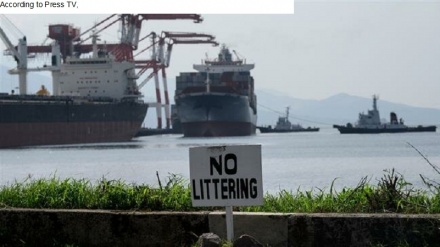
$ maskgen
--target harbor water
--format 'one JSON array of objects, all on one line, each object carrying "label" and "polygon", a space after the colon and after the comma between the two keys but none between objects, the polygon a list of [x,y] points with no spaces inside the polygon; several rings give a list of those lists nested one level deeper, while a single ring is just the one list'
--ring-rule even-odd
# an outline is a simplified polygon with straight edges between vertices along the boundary
[{"label": "harbor water", "polygon": [[[61,178],[87,179],[93,182],[104,178],[109,180],[118,179],[128,183],[158,185],[157,171],[163,184],[173,174],[189,179],[189,147],[246,144],[260,144],[262,149],[263,190],[269,193],[276,193],[282,190],[291,191],[317,189],[329,189],[333,181],[336,189],[347,187],[355,187],[361,179],[367,176],[371,184],[376,185],[379,179],[385,175],[387,170],[394,169],[416,188],[425,188],[420,175],[439,181],[440,177],[428,163],[429,162],[440,167],[440,134],[436,132],[422,133],[381,134],[360,135],[356,134],[342,135],[334,129],[323,128],[318,132],[257,134],[249,137],[199,138],[185,138],[180,135],[164,135],[137,137],[132,142],[77,145],[47,146],[0,150],[0,186],[24,181],[29,178],[35,179],[56,177]],[[418,149],[428,160],[427,162],[409,143]]]}]

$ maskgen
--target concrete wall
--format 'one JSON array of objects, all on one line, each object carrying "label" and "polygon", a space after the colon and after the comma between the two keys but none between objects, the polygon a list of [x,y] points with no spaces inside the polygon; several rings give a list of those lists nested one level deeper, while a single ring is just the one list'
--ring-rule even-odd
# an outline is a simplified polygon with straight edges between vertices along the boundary
[{"label": "concrete wall", "polygon": [[[73,244],[77,246],[191,246],[202,233],[213,232],[226,239],[225,213],[221,212],[142,212],[87,210],[45,210],[23,209],[0,209],[0,246],[55,246],[59,244]],[[269,213],[246,213],[234,212],[234,233],[235,237],[246,234],[253,236],[262,243],[271,246],[370,246],[374,244],[381,244],[391,246],[406,243],[410,246],[440,246],[440,215],[364,214],[291,214]]]}]

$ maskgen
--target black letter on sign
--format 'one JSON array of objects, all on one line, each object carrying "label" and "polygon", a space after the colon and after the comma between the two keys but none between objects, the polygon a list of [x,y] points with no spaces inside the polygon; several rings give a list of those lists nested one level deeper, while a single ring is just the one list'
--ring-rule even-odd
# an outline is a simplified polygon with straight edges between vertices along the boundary
[{"label": "black letter on sign", "polygon": [[193,192],[192,190],[193,194],[194,200],[200,200],[200,196],[198,194],[197,196],[196,189],[196,184],[194,179],[193,178],[192,183],[193,187],[192,185]]},{"label": "black letter on sign", "polygon": [[255,197],[256,199],[258,195],[257,180],[255,178],[251,178],[250,181],[250,185],[251,189],[250,194],[251,198],[255,199]]},{"label": "black letter on sign", "polygon": [[214,167],[219,175],[222,175],[222,155],[220,155],[218,161],[214,158],[216,157],[210,157],[210,174],[212,177],[213,173],[213,167]]},{"label": "black letter on sign", "polygon": [[[231,175],[236,174],[237,172],[237,158],[235,154],[233,154],[229,153],[231,154],[226,154],[225,159],[225,170],[226,174]],[[230,169],[228,166],[228,162],[229,160],[233,160],[233,167]]]}]

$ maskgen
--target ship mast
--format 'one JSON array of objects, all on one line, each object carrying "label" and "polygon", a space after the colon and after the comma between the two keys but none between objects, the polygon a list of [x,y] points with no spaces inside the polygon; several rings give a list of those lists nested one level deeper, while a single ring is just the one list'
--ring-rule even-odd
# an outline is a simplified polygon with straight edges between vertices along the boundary
[{"label": "ship mast", "polygon": [[98,58],[98,48],[97,41],[101,39],[97,38],[99,37],[97,33],[96,34],[96,30],[93,30],[92,33],[91,38],[92,36],[92,57],[94,58]]},{"label": "ship mast", "polygon": [[373,110],[376,111],[377,111],[377,102],[378,96],[377,95],[373,95]]}]

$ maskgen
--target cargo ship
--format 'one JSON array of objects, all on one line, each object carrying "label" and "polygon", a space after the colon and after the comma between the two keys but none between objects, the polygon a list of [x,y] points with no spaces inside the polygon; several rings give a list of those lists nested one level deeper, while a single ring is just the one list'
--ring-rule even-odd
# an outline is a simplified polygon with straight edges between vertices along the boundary
[{"label": "cargo ship", "polygon": [[[132,139],[140,128],[147,113],[148,105],[141,100],[142,96],[137,89],[135,70],[135,63],[127,61],[116,61],[112,53],[106,51],[104,47],[98,48],[97,42],[98,38],[95,34],[93,41],[93,53],[87,57],[71,54],[61,63],[62,55],[58,42],[52,42],[51,65],[38,70],[47,70],[52,72],[53,86],[52,96],[45,87],[33,95],[26,92],[26,73],[31,70],[26,67],[27,49],[26,38],[21,39],[17,48],[7,45],[18,64],[17,69],[9,71],[19,75],[20,92],[0,93],[0,148],[10,148],[27,146],[69,144],[73,144],[128,141]],[[69,35],[73,37],[70,27],[66,25],[53,25],[49,27],[50,32],[56,32],[60,33],[68,29]],[[3,40],[8,41],[4,31],[0,30]]]},{"label": "cargo ship", "polygon": [[286,107],[286,112],[285,116],[283,116],[279,117],[277,122],[275,126],[273,128],[271,125],[267,126],[263,126],[257,127],[260,131],[260,133],[279,133],[300,132],[318,132],[320,128],[316,127],[307,127],[305,128],[299,124],[292,124],[289,119],[289,107]]},{"label": "cargo ship", "polygon": [[436,125],[424,126],[420,125],[416,126],[408,126],[404,124],[404,120],[402,118],[398,120],[397,114],[393,112],[390,113],[390,122],[382,123],[380,119],[380,115],[377,106],[377,102],[378,98],[375,94],[373,97],[373,109],[369,110],[367,114],[359,113],[359,117],[357,122],[353,125],[352,123],[347,123],[345,126],[341,125],[332,125],[342,134],[368,134],[391,133],[418,132],[436,132]]},{"label": "cargo ship", "polygon": [[254,64],[248,64],[237,56],[234,60],[232,54],[225,45],[222,45],[217,58],[210,60],[206,60],[200,64],[192,65],[197,72],[189,72],[181,73],[176,79],[176,84],[175,101],[178,118],[180,122],[182,132],[185,137],[210,137],[233,136],[247,136],[255,134],[257,118],[257,98],[254,92],[254,79],[249,72],[254,68]]}]

